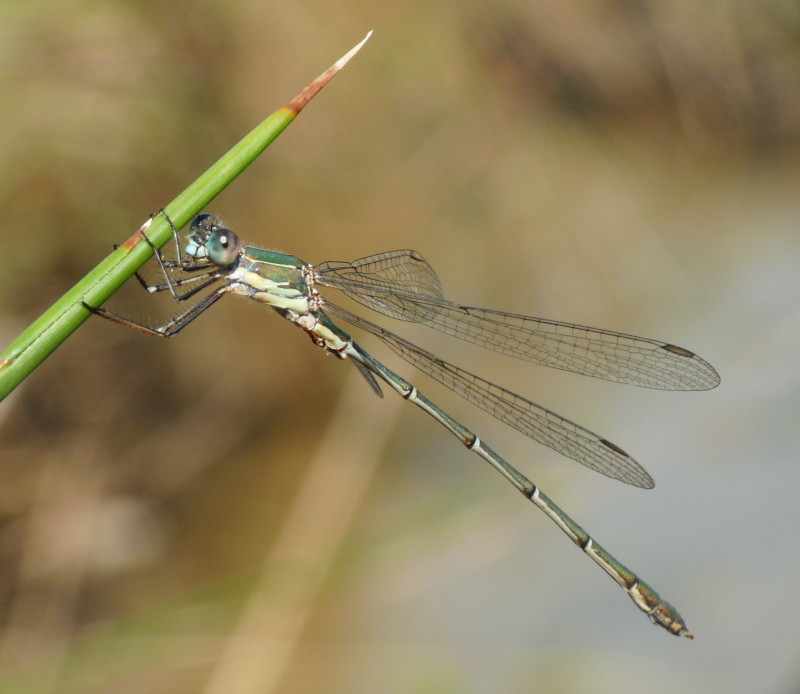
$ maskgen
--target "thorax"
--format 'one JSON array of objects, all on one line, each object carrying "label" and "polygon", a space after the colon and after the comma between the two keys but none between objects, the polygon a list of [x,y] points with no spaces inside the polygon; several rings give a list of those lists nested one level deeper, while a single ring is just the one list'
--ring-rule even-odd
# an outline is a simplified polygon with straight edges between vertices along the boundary
[{"label": "thorax", "polygon": [[294,256],[250,247],[243,247],[240,261],[228,276],[231,293],[238,294],[269,305],[280,310],[289,310],[301,316],[309,310],[309,288],[306,281],[305,263]]}]

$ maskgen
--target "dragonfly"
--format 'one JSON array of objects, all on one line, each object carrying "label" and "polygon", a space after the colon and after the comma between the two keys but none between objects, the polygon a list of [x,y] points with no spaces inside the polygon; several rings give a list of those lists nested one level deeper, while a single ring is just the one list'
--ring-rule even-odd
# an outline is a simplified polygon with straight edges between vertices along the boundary
[{"label": "dragonfly", "polygon": [[487,412],[531,438],[599,473],[637,487],[653,488],[653,479],[635,459],[611,441],[529,400],[442,359],[398,335],[323,298],[318,288],[336,289],[367,308],[391,318],[421,324],[482,347],[518,359],[610,381],[663,390],[707,390],[719,385],[720,376],[708,362],[687,349],[665,342],[597,328],[462,305],[445,299],[439,277],[419,252],[409,250],[390,251],[348,262],[328,261],[315,266],[284,253],[243,245],[235,232],[223,226],[218,218],[208,213],[199,214],[191,222],[185,246],[181,244],[179,231],[162,209],[172,229],[177,258],[168,260],[141,229],[141,237],[150,245],[165,281],[151,285],[137,272],[137,280],[151,293],[168,291],[176,302],[193,301],[178,315],[156,327],[132,320],[103,307],[84,306],[103,318],[150,335],[172,337],[227,294],[236,294],[264,304],[306,332],[314,344],[339,359],[352,361],[376,395],[383,397],[381,382],[435,419],[468,449],[486,461],[528,499],[544,512],[570,539],[616,581],[651,621],[674,635],[694,638],[676,609],[596,541],[536,485],[460,422],[354,341],[333,319],[341,319],[378,338],[402,359]]}]

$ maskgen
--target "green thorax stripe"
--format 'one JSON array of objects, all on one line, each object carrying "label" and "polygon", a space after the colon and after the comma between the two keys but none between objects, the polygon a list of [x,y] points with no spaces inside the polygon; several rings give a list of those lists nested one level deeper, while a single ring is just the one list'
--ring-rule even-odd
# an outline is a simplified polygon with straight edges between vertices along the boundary
[{"label": "green thorax stripe", "polygon": [[286,266],[298,269],[303,267],[307,263],[294,256],[274,251],[267,250],[254,247],[245,246],[243,250],[246,257],[252,260],[263,262],[271,265]]},{"label": "green thorax stripe", "polygon": [[287,296],[307,296],[308,290],[302,270],[306,263],[293,256],[252,247],[244,247],[244,256],[239,265],[240,271],[247,273],[242,276],[241,280],[256,289],[278,295]]}]

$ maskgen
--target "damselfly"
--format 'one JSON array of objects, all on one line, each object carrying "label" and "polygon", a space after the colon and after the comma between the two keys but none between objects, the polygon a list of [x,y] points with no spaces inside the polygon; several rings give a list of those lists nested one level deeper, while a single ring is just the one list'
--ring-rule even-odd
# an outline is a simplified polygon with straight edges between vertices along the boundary
[{"label": "damselfly", "polygon": [[633,601],[656,624],[676,635],[692,636],[677,610],[596,542],[532,482],[474,434],[406,381],[372,356],[330,319],[341,318],[377,337],[402,358],[490,414],[537,441],[605,475],[638,487],[653,488],[651,476],[624,450],[604,438],[520,396],[441,359],[397,335],[322,298],[317,287],[336,288],[368,308],[395,319],[427,325],[449,335],[519,359],[616,382],[667,390],[704,390],[717,386],[720,378],[712,366],[692,352],[675,345],[616,332],[456,304],[445,299],[436,273],[420,254],[411,250],[385,252],[348,263],[328,261],[314,267],[291,255],[241,245],[237,235],[209,214],[198,215],[191,224],[186,247],[182,248],[178,231],[170,220],[178,257],[167,260],[147,237],[166,282],[151,286],[137,274],[138,279],[149,292],[169,291],[178,303],[200,296],[189,308],[160,326],[150,326],[130,320],[101,307],[87,307],[110,321],[153,335],[168,337],[177,333],[226,294],[238,294],[264,303],[308,333],[313,343],[341,359],[350,359],[377,395],[382,396],[379,380],[434,418],[469,449],[484,459],[558,525],[564,533],[599,565],[626,591]]}]

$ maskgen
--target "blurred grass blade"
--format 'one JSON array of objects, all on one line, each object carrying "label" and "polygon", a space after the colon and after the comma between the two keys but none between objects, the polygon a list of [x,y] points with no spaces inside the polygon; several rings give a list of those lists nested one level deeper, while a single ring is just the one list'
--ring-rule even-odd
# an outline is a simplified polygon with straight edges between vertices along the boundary
[{"label": "blurred grass blade", "polygon": [[[81,302],[94,306],[101,305],[148,260],[153,253],[137,231],[66,293],[19,336],[0,356],[0,401],[4,398],[92,314]],[[178,228],[184,226],[245,169],[292,121],[301,110],[358,51],[370,36],[370,31],[364,39],[283,106],[269,116],[165,207],[169,215]],[[159,248],[171,238],[171,231],[165,219],[160,215],[141,228]]]}]

